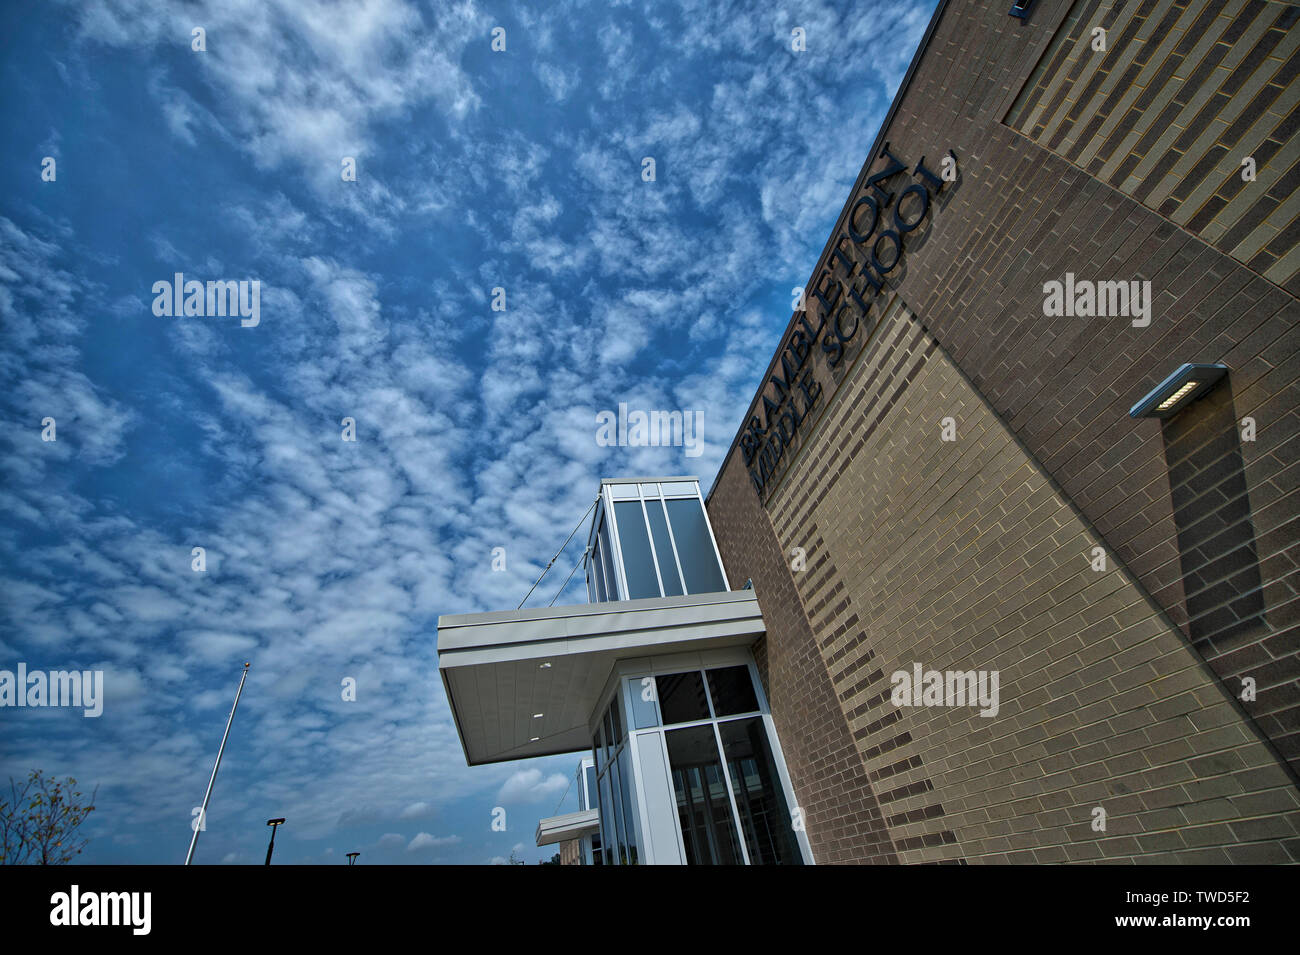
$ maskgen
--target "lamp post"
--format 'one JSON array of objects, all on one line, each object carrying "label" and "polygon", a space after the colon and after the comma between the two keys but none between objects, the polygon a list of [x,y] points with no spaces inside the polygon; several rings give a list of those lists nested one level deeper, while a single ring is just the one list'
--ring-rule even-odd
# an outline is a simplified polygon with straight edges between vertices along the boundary
[{"label": "lamp post", "polygon": [[272,831],[265,862],[265,865],[270,866],[274,847],[275,834],[279,825],[285,823],[285,818],[282,817],[268,820],[266,824],[272,828]]},{"label": "lamp post", "polygon": [[360,852],[350,852],[346,854],[348,859],[348,865],[351,866],[355,864],[355,859],[359,856]]}]

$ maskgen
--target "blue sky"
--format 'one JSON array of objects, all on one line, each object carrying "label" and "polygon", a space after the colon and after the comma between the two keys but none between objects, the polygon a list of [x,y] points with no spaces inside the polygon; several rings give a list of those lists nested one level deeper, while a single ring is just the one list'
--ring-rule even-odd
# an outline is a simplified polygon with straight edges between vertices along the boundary
[{"label": "blue sky", "polygon": [[[709,486],[791,312],[791,289],[806,281],[934,7],[934,2],[427,5],[401,1],[109,0],[101,5],[50,1],[9,17],[2,39],[0,256],[0,670],[100,669],[106,676],[102,717],[60,708],[0,708],[0,782],[38,767],[100,788],[85,863],[181,862],[244,660],[253,663],[195,861],[260,864],[268,818],[284,815],[276,861],[336,864],[358,849],[363,863],[475,863],[549,855],[531,844],[537,818],[577,807],[567,783],[579,756],[466,768],[436,668],[435,631],[439,614],[513,608],[590,502],[600,476],[695,473]],[[594,416],[625,402],[633,408],[701,413],[705,449],[599,447]],[[154,315],[152,286],[179,271],[199,281],[258,279],[261,319]],[[547,603],[580,553],[576,542],[529,603]],[[490,831],[496,805],[507,808],[507,832]],[[192,547],[206,548],[207,572],[192,571]],[[342,180],[342,157],[356,158],[356,182]],[[356,419],[357,441],[341,440],[343,417]],[[492,548],[505,547],[506,571],[492,571]],[[560,603],[583,601],[578,574]],[[492,28],[505,28],[505,52],[491,50]],[[43,418],[55,418],[57,441],[42,441]],[[343,678],[357,680],[357,700],[342,700]],[[805,30],[807,51],[791,50],[793,28]],[[643,157],[655,158],[655,182],[642,181]],[[55,181],[41,181],[43,157],[55,159]],[[191,50],[193,28],[206,31],[206,51]],[[505,312],[491,309],[496,287],[505,289]]]}]

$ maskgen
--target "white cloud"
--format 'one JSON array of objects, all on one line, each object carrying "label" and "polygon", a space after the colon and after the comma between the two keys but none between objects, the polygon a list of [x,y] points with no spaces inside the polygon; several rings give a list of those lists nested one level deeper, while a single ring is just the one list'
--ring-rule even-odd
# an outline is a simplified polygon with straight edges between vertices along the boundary
[{"label": "white cloud", "polygon": [[433,814],[433,808],[426,802],[416,802],[407,806],[399,813],[398,819],[409,820],[424,818]]},{"label": "white cloud", "polygon": [[[786,14],[691,5],[667,63],[652,28],[626,8],[578,33],[566,7],[520,13],[543,63],[523,60],[507,94],[470,72],[471,44],[487,44],[489,19],[468,2],[432,13],[396,0],[361,0],[343,18],[324,0],[233,0],[181,9],[157,0],[113,0],[76,9],[85,57],[157,62],[143,72],[166,146],[215,140],[245,182],[211,211],[239,240],[230,251],[169,221],[150,223],[137,242],[152,268],[217,267],[263,275],[263,324],[255,333],[178,320],[131,339],[129,325],[148,291],[127,266],[81,244],[65,223],[0,220],[0,378],[19,384],[0,398],[11,426],[0,432],[0,554],[5,555],[0,647],[107,660],[120,703],[86,741],[19,733],[5,759],[76,766],[78,776],[104,780],[115,819],[148,832],[160,810],[187,821],[244,658],[254,662],[225,764],[220,812],[240,813],[295,800],[294,835],[321,839],[351,825],[401,828],[394,820],[446,819],[486,802],[553,806],[569,782],[552,767],[466,767],[436,671],[432,623],[440,613],[513,607],[591,500],[599,477],[643,469],[713,473],[788,317],[789,286],[803,284],[885,107],[880,75],[901,76],[899,51],[877,51],[871,7],[844,18],[826,4],[798,8],[810,31],[809,60],[790,57]],[[632,405],[704,411],[706,455],[687,460],[680,449],[608,449],[595,446],[594,410]],[[109,388],[82,350],[106,321],[123,332],[114,361],[140,361],[140,388]],[[502,96],[530,97],[561,120],[555,128],[502,121]],[[33,423],[54,405],[60,442],[43,444]],[[550,599],[581,544],[549,576],[532,603]],[[362,181],[342,189],[339,156],[357,156]],[[386,833],[379,844],[390,851],[440,837]],[[189,27],[207,26],[209,53],[188,52]],[[509,311],[492,313],[487,296],[496,284],[508,288]],[[659,182],[640,182],[640,157],[659,157]],[[194,542],[209,549],[206,575],[188,569]],[[491,547],[507,547],[508,571],[491,572]],[[359,441],[340,441],[342,416],[357,419]],[[341,677],[357,679],[357,701],[341,700]],[[30,545],[12,528],[42,530]],[[155,335],[161,360],[144,367]]]},{"label": "white cloud", "polygon": [[504,782],[497,795],[497,799],[500,804],[507,805],[514,803],[536,803],[550,799],[558,799],[568,786],[569,781],[564,775],[557,773],[546,776],[535,767],[516,771]]},{"label": "white cloud", "polygon": [[576,67],[570,70],[554,64],[540,61],[536,66],[536,71],[539,79],[553,100],[560,102],[564,101],[577,86],[579,79],[579,72]]},{"label": "white cloud", "polygon": [[426,832],[419,832],[406,847],[406,852],[414,852],[429,851],[443,846],[454,845],[461,842],[461,837],[456,835],[441,837],[436,837]]},{"label": "white cloud", "polygon": [[239,658],[246,657],[257,645],[257,640],[247,636],[217,631],[208,631],[204,630],[187,633],[184,638],[188,647],[195,656],[204,661],[211,663],[233,663]]},{"label": "white cloud", "polygon": [[[482,100],[459,61],[468,43],[486,34],[486,22],[471,2],[445,7],[427,15],[406,0],[356,0],[343,18],[334,4],[318,0],[209,0],[180,9],[166,0],[116,0],[105,4],[73,7],[84,44],[138,47],[189,47],[191,27],[202,23],[207,34],[206,52],[185,51],[187,69],[194,69],[214,91],[220,135],[238,144],[259,167],[271,169],[287,164],[306,174],[323,200],[347,204],[376,223],[401,210],[405,202],[379,182],[365,183],[367,203],[356,202],[356,192],[335,190],[341,156],[367,157],[380,147],[373,127],[432,101],[449,122],[459,122],[480,108]],[[192,144],[193,109],[165,93],[166,82],[158,82],[160,108],[170,128],[184,141]]]}]

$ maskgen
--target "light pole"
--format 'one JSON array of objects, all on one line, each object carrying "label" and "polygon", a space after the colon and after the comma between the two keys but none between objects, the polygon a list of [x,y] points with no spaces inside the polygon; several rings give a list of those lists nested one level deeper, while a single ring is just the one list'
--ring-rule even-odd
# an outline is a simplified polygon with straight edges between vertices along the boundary
[{"label": "light pole", "polygon": [[265,862],[265,865],[270,866],[274,847],[275,834],[279,825],[285,823],[285,818],[282,817],[268,820],[266,824],[272,828],[272,831]]},{"label": "light pole", "polygon": [[355,859],[359,856],[360,852],[350,852],[346,854],[348,859],[348,865],[351,866],[355,864]]}]

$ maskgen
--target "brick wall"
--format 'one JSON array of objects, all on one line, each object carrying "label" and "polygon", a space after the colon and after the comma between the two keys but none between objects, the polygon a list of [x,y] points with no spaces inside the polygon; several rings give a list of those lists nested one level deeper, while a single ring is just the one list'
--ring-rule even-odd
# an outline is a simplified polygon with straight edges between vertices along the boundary
[{"label": "brick wall", "polygon": [[582,865],[582,844],[580,839],[562,841],[559,845],[559,849],[562,865]]},{"label": "brick wall", "polygon": [[[765,512],[760,506],[743,468],[729,467],[720,474],[709,506],[710,520],[733,587],[752,579],[764,616],[768,634],[754,650],[780,739],[815,860],[830,863],[891,863],[899,861],[885,829],[866,768],[845,723],[797,590]],[[824,553],[812,553],[810,563],[820,568],[827,558]]]},{"label": "brick wall", "polygon": [[[1062,50],[1057,27],[1082,30],[1111,5],[1043,6],[1026,25],[993,5],[950,2],[883,139],[909,161],[953,149],[961,169],[905,249],[845,361],[835,371],[811,362],[825,392],[759,503],[739,447],[733,447],[711,494],[710,510],[731,579],[753,578],[770,630],[760,654],[799,801],[819,807],[808,827],[818,861],[857,859],[887,843],[899,861],[1068,861],[1104,858],[1181,861],[1282,861],[1299,859],[1296,777],[1285,761],[1300,762],[1300,629],[1297,594],[1298,306],[1294,293],[1004,123],[1043,56]],[[999,669],[1005,703],[994,719],[953,708],[909,709],[889,703],[889,674],[917,662],[939,669]],[[1126,317],[1045,319],[1043,284],[1068,272],[1096,281],[1150,279],[1154,298],[1151,325],[1137,328]],[[1226,384],[1168,423],[1127,417],[1129,406],[1183,361],[1222,362],[1232,369]],[[869,192],[862,175],[808,283],[851,279],[830,254],[854,201]],[[1185,13],[1186,3],[1141,3],[1152,26]],[[869,251],[845,239],[837,245],[861,270]],[[953,417],[959,439],[940,441],[939,420]],[[792,547],[806,551],[806,570],[789,569]],[[1254,417],[1256,440],[1240,440],[1239,423]],[[1110,816],[1106,833],[1090,828],[1097,807]],[[1294,205],[1295,185],[1282,183],[1279,205]],[[1255,680],[1256,699],[1241,701],[1244,676]],[[1271,3],[1261,14],[1272,25],[1285,10]],[[1098,547],[1108,570],[1091,569]],[[1125,47],[1136,57],[1146,32]]]},{"label": "brick wall", "polygon": [[[1300,106],[1300,29],[1300,6],[1260,0],[1193,0],[1120,4],[1099,0],[1076,0],[1007,118],[1008,124],[1079,167],[1152,208],[1290,292],[1300,295],[1300,234],[1295,207],[1282,202],[1294,191],[1300,171],[1300,126],[1293,115]],[[1242,179],[1242,161],[1249,156],[1255,164],[1255,181]],[[1106,50],[1094,49],[1092,29],[1105,29]]]}]

